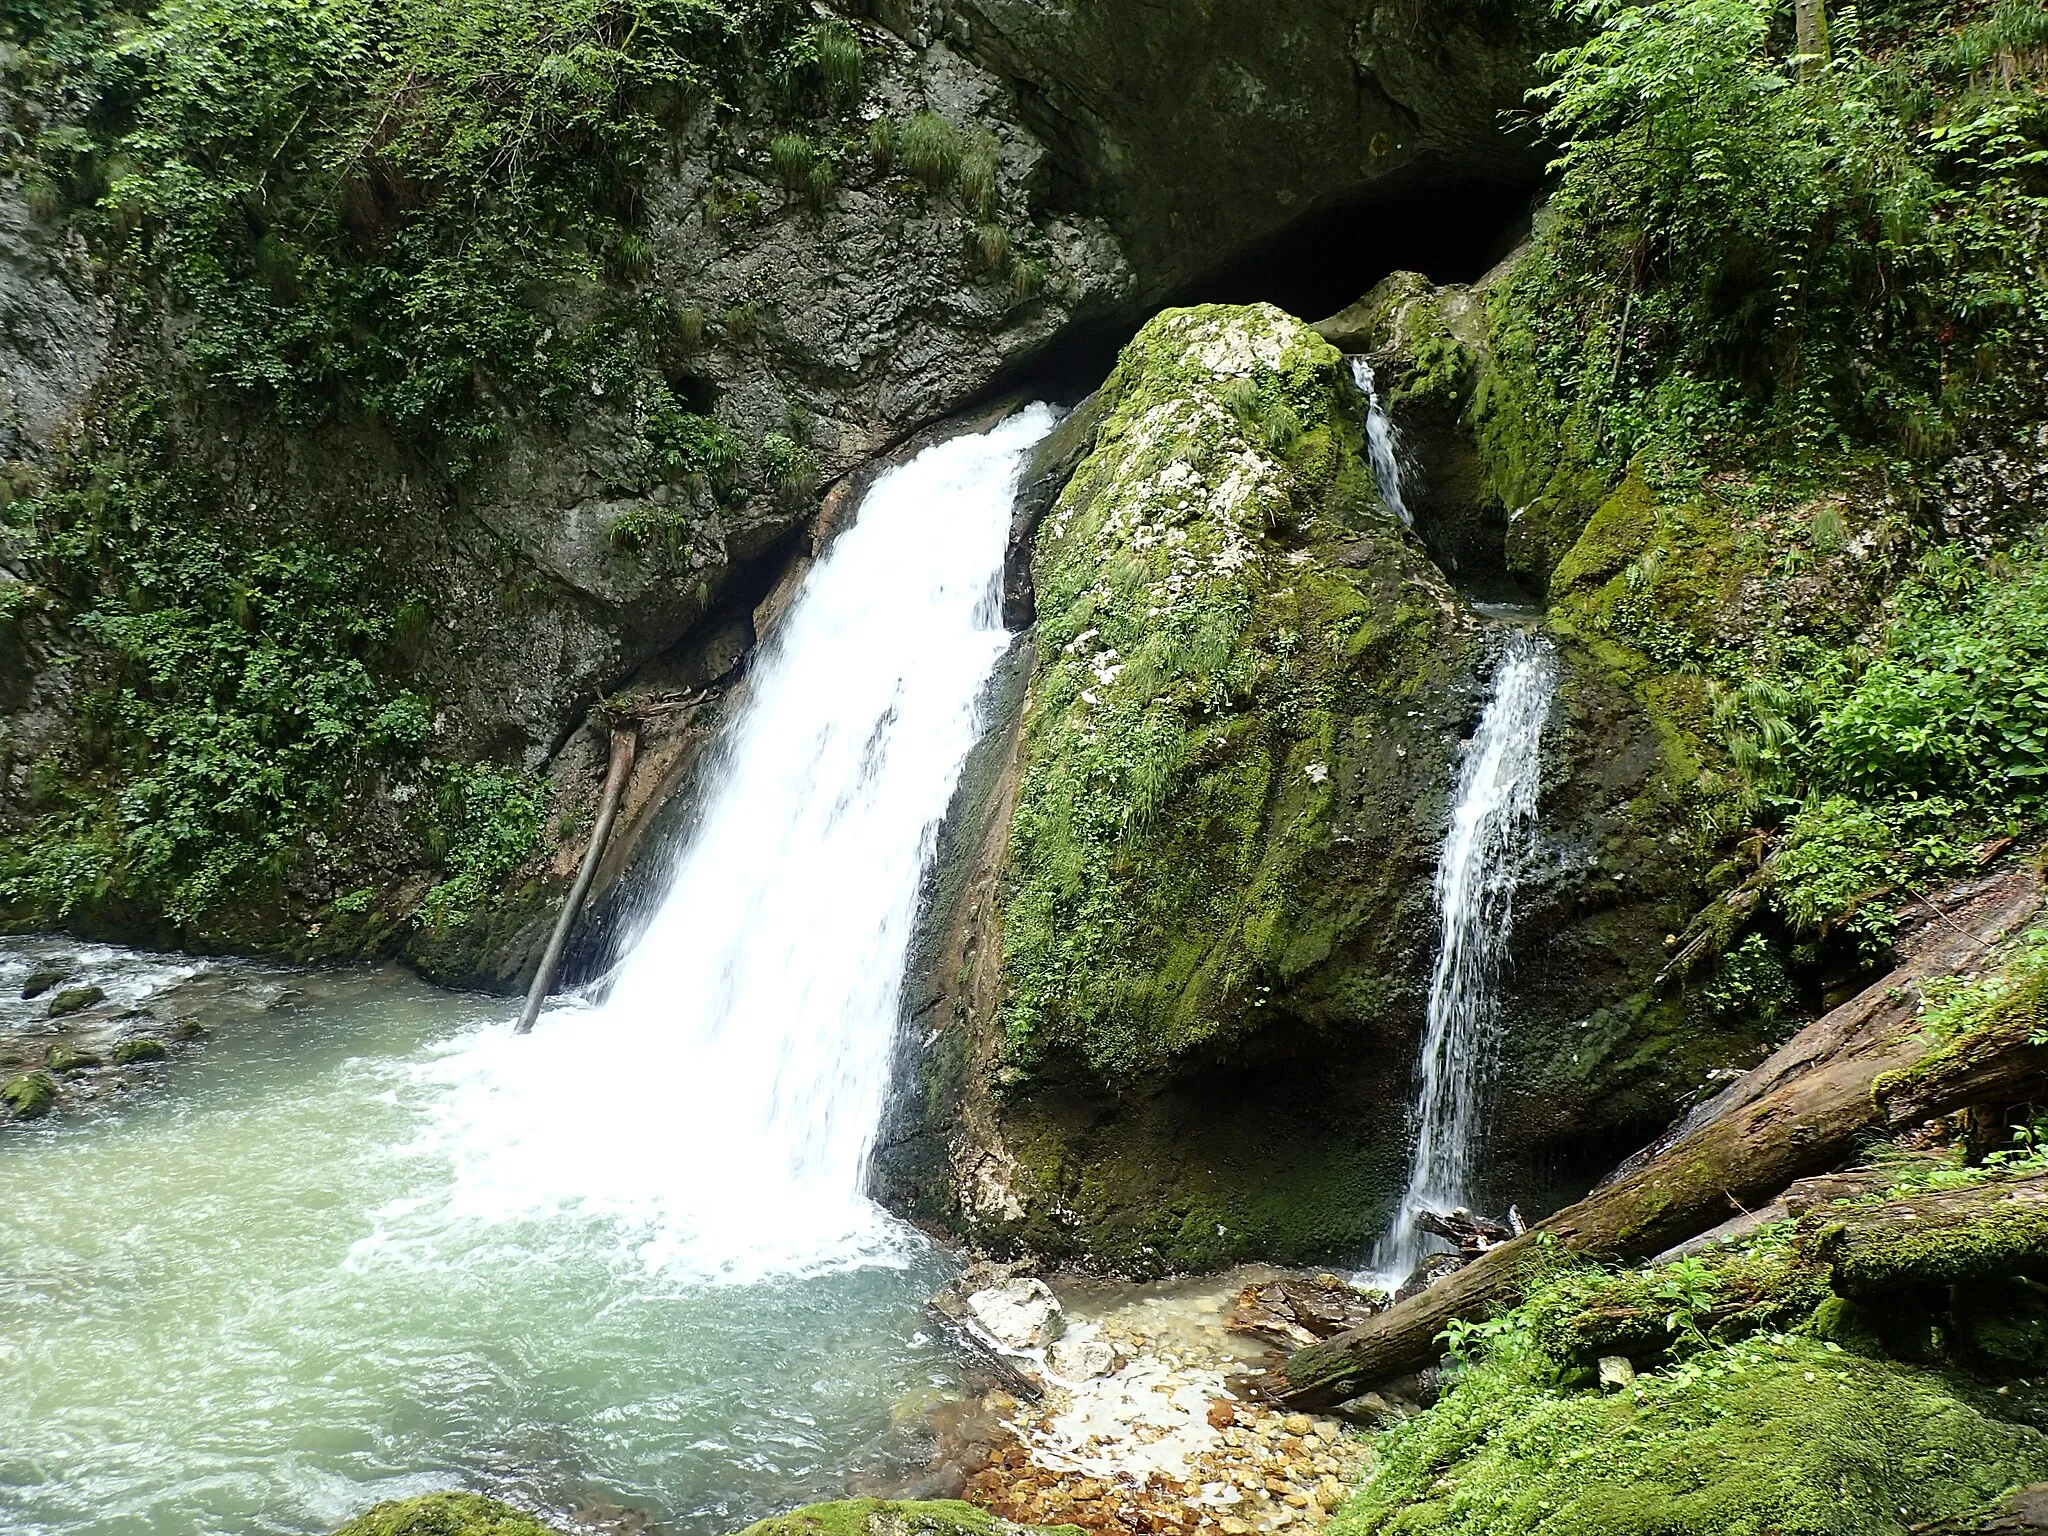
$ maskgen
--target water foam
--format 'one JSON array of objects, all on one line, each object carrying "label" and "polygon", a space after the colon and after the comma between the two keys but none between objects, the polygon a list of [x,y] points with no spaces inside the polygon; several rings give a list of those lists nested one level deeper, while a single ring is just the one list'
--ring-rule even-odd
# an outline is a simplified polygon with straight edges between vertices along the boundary
[{"label": "water foam", "polygon": [[555,1005],[530,1037],[475,1031],[417,1070],[431,1125],[417,1152],[447,1159],[453,1184],[422,1208],[388,1211],[361,1259],[414,1242],[423,1221],[527,1224],[533,1243],[573,1242],[562,1221],[609,1223],[634,1262],[724,1280],[897,1260],[914,1237],[864,1197],[865,1168],[887,1085],[905,959],[922,878],[961,768],[982,727],[981,701],[994,665],[1010,641],[1000,622],[999,581],[1014,491],[1024,455],[1055,423],[1049,409],[1035,405],[985,434],[947,440],[879,478],[762,653],[707,778],[701,814],[667,890],[600,1007]]}]

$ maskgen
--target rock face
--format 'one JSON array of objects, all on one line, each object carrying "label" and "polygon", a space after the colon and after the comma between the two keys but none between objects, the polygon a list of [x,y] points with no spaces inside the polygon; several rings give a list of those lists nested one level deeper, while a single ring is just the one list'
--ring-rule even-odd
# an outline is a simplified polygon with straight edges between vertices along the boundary
[{"label": "rock face", "polygon": [[[431,976],[472,984],[511,985],[532,961],[552,899],[575,866],[605,751],[586,714],[600,693],[635,684],[687,695],[731,679],[755,636],[753,609],[808,538],[815,491],[1077,329],[1129,326],[1159,294],[1280,232],[1317,202],[1428,174],[1526,175],[1531,163],[1497,131],[1496,109],[1519,98],[1533,44],[1510,9],[1446,3],[1409,19],[1379,5],[1279,6],[1199,25],[1126,3],[1052,10],[994,0],[885,0],[851,23],[862,53],[860,94],[831,129],[836,181],[824,194],[792,189],[776,166],[772,123],[702,107],[681,116],[639,195],[637,276],[612,272],[602,293],[551,298],[563,327],[583,323],[578,306],[655,305],[692,318],[684,349],[620,378],[592,371],[588,395],[543,411],[500,400],[497,445],[456,476],[434,451],[347,412],[314,428],[289,427],[263,404],[198,382],[182,349],[192,316],[117,319],[77,241],[41,219],[18,186],[0,187],[1,446],[23,484],[69,496],[135,456],[113,428],[147,395],[162,469],[231,546],[361,553],[390,590],[381,620],[405,689],[427,704],[427,753],[531,784],[538,849],[515,870],[491,873],[492,896],[421,921],[422,903],[452,867],[423,804],[452,790],[365,772],[346,815],[299,838],[274,886],[167,919],[160,894],[98,895],[58,913],[44,881],[0,893],[0,921],[31,928],[53,922],[150,941],[319,955],[401,951]],[[27,836],[105,766],[80,740],[79,711],[116,686],[117,668],[78,623],[87,594],[11,531],[0,542],[0,836]],[[970,192],[868,154],[863,129],[937,116],[987,155],[991,173]],[[735,487],[666,466],[648,423],[657,394],[715,420],[736,445]],[[657,803],[684,782],[714,721],[699,711],[644,756],[621,843],[629,851]]]},{"label": "rock face", "polygon": [[1540,155],[1502,130],[1504,113],[1522,107],[1539,41],[1519,6],[1444,0],[1407,8],[1363,0],[1189,8],[1115,4],[1049,6],[1030,0],[915,0],[900,7],[1018,83],[1020,111],[1051,154],[1052,203],[1106,216],[1128,253],[1144,296],[1160,299],[1313,211],[1368,197],[1419,175],[1533,182],[1541,172]]}]

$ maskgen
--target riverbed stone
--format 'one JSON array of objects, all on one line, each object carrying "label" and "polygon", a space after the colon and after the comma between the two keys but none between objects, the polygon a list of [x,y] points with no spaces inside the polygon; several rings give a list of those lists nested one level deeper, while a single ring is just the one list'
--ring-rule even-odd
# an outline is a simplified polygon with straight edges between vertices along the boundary
[{"label": "riverbed stone", "polygon": [[48,1068],[53,1072],[68,1072],[88,1069],[102,1065],[104,1058],[91,1049],[69,1042],[60,1042],[49,1047],[46,1058]]},{"label": "riverbed stone", "polygon": [[1018,1351],[1041,1348],[1061,1337],[1067,1321],[1061,1304],[1044,1282],[1032,1277],[1017,1277],[968,1295],[967,1307],[981,1327],[1004,1348]]},{"label": "riverbed stone", "polygon": [[1064,1338],[1053,1343],[1048,1352],[1047,1362],[1054,1373],[1070,1380],[1085,1380],[1112,1374],[1118,1367],[1118,1357],[1114,1347],[1100,1339],[1080,1339]]},{"label": "riverbed stone", "polygon": [[163,1042],[153,1037],[143,1036],[120,1041],[113,1049],[113,1059],[117,1066],[160,1061],[167,1057],[168,1051]]},{"label": "riverbed stone", "polygon": [[747,1526],[741,1536],[1023,1536],[1028,1533],[1080,1536],[1080,1528],[1072,1525],[1023,1525],[998,1517],[965,1501],[851,1499],[806,1506]]}]

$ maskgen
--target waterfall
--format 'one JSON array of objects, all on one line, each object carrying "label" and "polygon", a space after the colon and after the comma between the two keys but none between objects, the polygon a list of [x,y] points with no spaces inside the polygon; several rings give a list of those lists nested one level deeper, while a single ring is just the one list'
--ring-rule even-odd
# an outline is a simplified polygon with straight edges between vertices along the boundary
[{"label": "waterfall", "polygon": [[1368,358],[1354,355],[1350,360],[1352,377],[1367,400],[1366,445],[1369,459],[1382,500],[1397,516],[1404,526],[1413,527],[1413,517],[1405,501],[1403,484],[1404,472],[1400,459],[1400,436],[1378,395],[1375,375]]},{"label": "waterfall", "polygon": [[452,1211],[489,1222],[584,1214],[617,1225],[643,1262],[739,1278],[871,1257],[890,1229],[863,1194],[866,1166],[886,1090],[906,954],[923,878],[962,765],[982,728],[981,695],[1010,638],[999,620],[999,583],[1014,493],[1023,458],[1055,418],[1035,405],[983,435],[954,438],[881,475],[756,661],[748,692],[704,773],[699,816],[650,921],[622,962],[609,996],[597,1009],[557,1004],[530,1037],[471,1037],[429,1070],[447,1090],[429,1147],[453,1162]]},{"label": "waterfall", "polygon": [[1512,933],[1512,907],[1522,864],[1533,844],[1539,790],[1541,737],[1555,687],[1554,655],[1545,641],[1518,629],[1511,631],[1479,728],[1463,750],[1450,824],[1434,876],[1440,935],[1420,1063],[1419,1130],[1408,1187],[1373,1260],[1380,1283],[1398,1286],[1431,1246],[1414,1221],[1423,1210],[1449,1210],[1467,1202],[1487,1067],[1497,1045],[1499,983]]}]

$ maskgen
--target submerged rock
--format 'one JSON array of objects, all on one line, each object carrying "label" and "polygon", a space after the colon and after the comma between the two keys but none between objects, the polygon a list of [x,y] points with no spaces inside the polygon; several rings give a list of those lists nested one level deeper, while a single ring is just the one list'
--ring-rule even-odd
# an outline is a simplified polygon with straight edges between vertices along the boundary
[{"label": "submerged rock", "polygon": [[34,1000],[66,979],[66,973],[57,969],[43,968],[32,971],[24,981],[19,995],[24,1000]]},{"label": "submerged rock", "polygon": [[47,1065],[52,1072],[66,1072],[90,1069],[103,1064],[103,1057],[90,1049],[69,1043],[58,1043],[50,1047],[46,1059]]},{"label": "submerged rock", "polygon": [[334,1536],[559,1536],[551,1527],[498,1501],[472,1493],[448,1491],[381,1503],[341,1528]]}]

